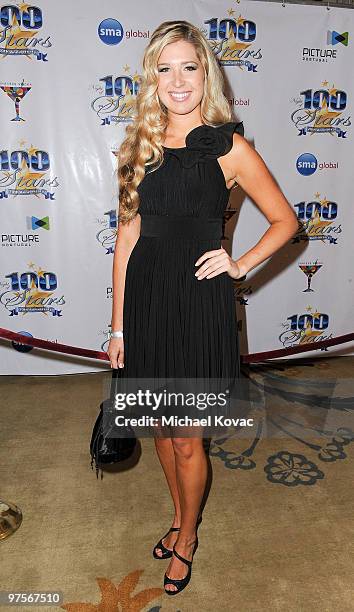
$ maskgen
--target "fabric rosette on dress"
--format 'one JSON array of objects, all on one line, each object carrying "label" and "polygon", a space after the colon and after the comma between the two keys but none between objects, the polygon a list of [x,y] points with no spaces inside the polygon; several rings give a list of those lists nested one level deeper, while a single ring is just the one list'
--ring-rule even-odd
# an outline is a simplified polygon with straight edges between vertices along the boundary
[{"label": "fabric rosette on dress", "polygon": [[206,125],[198,126],[190,131],[186,138],[186,146],[178,148],[164,147],[165,151],[169,154],[176,156],[180,160],[183,167],[190,168],[199,162],[216,159],[225,155],[231,150],[233,142],[232,136],[235,131],[244,137],[244,129],[243,122],[230,122],[217,127]]}]

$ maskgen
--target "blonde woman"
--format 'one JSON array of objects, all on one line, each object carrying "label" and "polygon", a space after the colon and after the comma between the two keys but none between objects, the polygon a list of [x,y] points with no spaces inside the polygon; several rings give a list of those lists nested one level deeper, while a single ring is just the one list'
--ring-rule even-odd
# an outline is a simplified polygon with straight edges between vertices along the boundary
[{"label": "blonde woman", "polygon": [[[239,279],[269,257],[290,239],[297,229],[296,217],[259,154],[245,141],[242,122],[233,121],[224,90],[222,73],[208,43],[196,26],[184,21],[163,22],[154,32],[144,54],[142,83],[137,98],[135,120],[126,128],[126,137],[120,148],[118,163],[119,191],[119,224],[113,267],[112,334],[107,352],[113,368],[124,367],[124,375],[134,377],[215,377],[230,378],[239,376],[239,352],[233,288],[233,279]],[[207,478],[207,462],[201,436],[179,437],[155,437],[156,451],[167,481],[174,509],[172,526],[153,549],[155,559],[170,559],[164,578],[165,591],[170,595],[178,594],[190,581],[193,555],[198,545],[197,528],[201,520],[200,509]],[[227,206],[231,188],[237,183],[254,200],[271,225],[257,244],[235,262],[221,245],[223,214]]]}]

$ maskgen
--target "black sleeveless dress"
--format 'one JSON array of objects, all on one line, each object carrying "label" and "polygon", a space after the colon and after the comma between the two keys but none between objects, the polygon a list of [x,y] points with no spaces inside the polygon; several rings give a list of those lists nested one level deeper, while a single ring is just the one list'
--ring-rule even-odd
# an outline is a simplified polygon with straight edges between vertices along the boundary
[{"label": "black sleeveless dress", "polygon": [[126,271],[123,317],[124,341],[124,377],[167,377],[238,378],[240,374],[240,360],[237,327],[237,320],[232,278],[224,271],[210,279],[198,280],[195,274],[199,267],[194,264],[204,252],[221,248],[223,214],[227,206],[230,193],[226,186],[224,176],[218,158],[228,153],[232,147],[234,131],[244,135],[243,123],[229,122],[216,127],[204,125],[196,127],[187,135],[185,148],[164,148],[164,161],[158,170],[148,171],[138,187],[140,201],[141,233],[130,255]]}]

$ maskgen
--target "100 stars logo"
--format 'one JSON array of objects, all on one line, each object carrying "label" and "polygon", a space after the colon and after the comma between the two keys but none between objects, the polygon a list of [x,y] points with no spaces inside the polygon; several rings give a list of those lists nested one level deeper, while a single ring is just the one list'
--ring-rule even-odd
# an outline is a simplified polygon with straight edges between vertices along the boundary
[{"label": "100 stars logo", "polygon": [[314,343],[332,338],[334,333],[328,333],[330,318],[327,313],[320,312],[309,305],[306,309],[307,313],[295,313],[288,317],[282,325],[284,330],[279,336],[279,340],[283,347]]},{"label": "100 stars logo", "polygon": [[55,295],[58,285],[57,275],[55,273],[36,266],[32,261],[28,265],[28,270],[21,272],[17,271],[9,273],[5,276],[6,282],[1,284],[7,288],[0,295],[0,303],[8,312],[10,316],[14,316],[37,313],[41,313],[46,316],[50,314],[57,317],[62,317],[62,306],[65,302],[64,295]]},{"label": "100 stars logo", "polygon": [[325,196],[321,198],[321,194],[316,192],[313,199],[309,201],[299,201],[295,206],[298,222],[299,220],[299,230],[292,239],[292,244],[302,241],[308,242],[313,241],[319,241],[323,244],[333,245],[337,245],[338,237],[342,232],[342,225],[338,221],[338,215],[339,207],[338,202],[332,200],[328,200]]},{"label": "100 stars logo", "polygon": [[51,169],[50,156],[48,151],[39,148],[32,145],[26,149],[24,141],[20,141],[19,148],[14,150],[4,149],[0,152],[0,200],[4,198],[22,196],[41,196],[46,200],[55,200],[54,190],[59,184],[57,175],[51,178],[48,176]]},{"label": "100 stars logo", "polygon": [[135,107],[136,96],[139,90],[141,79],[140,75],[136,71],[132,76],[129,65],[124,65],[122,73],[117,76],[112,74],[100,78],[98,84],[94,84],[90,88],[94,93],[94,98],[91,103],[91,107],[97,116],[101,121],[101,126],[123,123],[131,121]]},{"label": "100 stars logo", "polygon": [[258,63],[262,58],[261,48],[257,46],[256,42],[257,34],[257,27],[255,22],[239,15],[236,19],[234,9],[229,9],[227,18],[218,18],[214,17],[208,20],[204,21],[205,26],[200,29],[205,35],[220,64],[220,65],[233,66],[240,68],[242,71],[245,67],[248,72],[257,72]]},{"label": "100 stars logo", "polygon": [[310,134],[327,134],[336,135],[340,138],[347,138],[347,129],[342,129],[351,126],[351,118],[347,110],[348,100],[348,96],[345,90],[337,88],[334,84],[330,88],[328,81],[324,80],[319,89],[309,88],[301,91],[292,101],[296,104],[297,108],[292,112],[291,117],[292,122],[299,131],[298,135],[303,136]]},{"label": "100 stars logo", "polygon": [[50,40],[50,36],[42,36],[40,32],[43,25],[43,16],[42,9],[37,6],[30,5],[23,1],[22,3],[5,5],[1,6],[1,24],[2,28],[0,31],[0,55],[4,58],[10,56],[27,56],[29,60],[34,58],[39,61],[48,62],[47,51],[52,45]]}]

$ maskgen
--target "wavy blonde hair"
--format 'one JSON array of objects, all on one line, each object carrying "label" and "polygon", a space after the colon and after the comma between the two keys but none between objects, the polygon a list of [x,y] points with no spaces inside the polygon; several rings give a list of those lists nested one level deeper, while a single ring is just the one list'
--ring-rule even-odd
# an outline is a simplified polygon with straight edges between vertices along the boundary
[{"label": "wavy blonde hair", "polygon": [[126,223],[133,219],[137,214],[139,206],[139,195],[137,191],[138,186],[145,176],[145,167],[156,163],[155,171],[163,162],[163,151],[162,144],[168,121],[167,107],[159,100],[157,91],[158,87],[158,59],[165,45],[182,40],[192,43],[195,48],[197,56],[202,65],[204,72],[204,90],[201,102],[201,113],[202,123],[213,126],[231,121],[231,111],[228,100],[224,94],[224,79],[217,60],[207,40],[197,27],[186,21],[165,21],[158,26],[153,33],[144,53],[143,60],[143,73],[133,115],[133,121],[126,129],[126,135],[120,147],[118,158],[119,209],[118,216],[119,222]]}]

